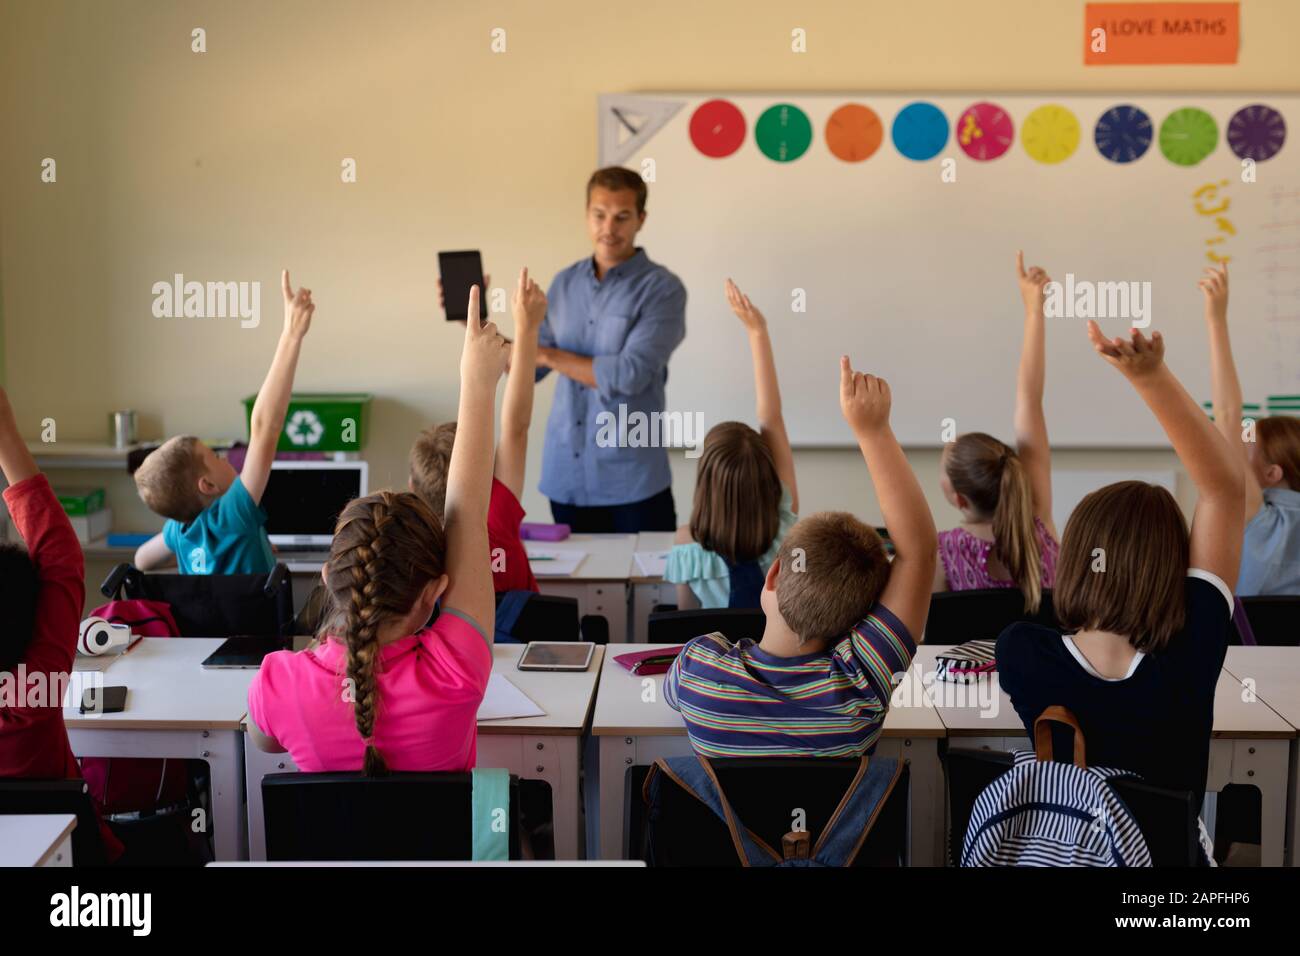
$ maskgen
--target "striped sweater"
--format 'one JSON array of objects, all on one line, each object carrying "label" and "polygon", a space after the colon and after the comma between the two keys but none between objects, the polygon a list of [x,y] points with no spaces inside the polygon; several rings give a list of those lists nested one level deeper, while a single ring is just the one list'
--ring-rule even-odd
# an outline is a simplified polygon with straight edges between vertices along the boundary
[{"label": "striped sweater", "polygon": [[910,664],[917,645],[899,620],[879,603],[843,638],[820,653],[784,658],[768,654],[748,639],[733,645],[720,633],[705,634],[690,641],[675,661],[664,682],[666,702],[682,714],[694,750],[708,757],[856,757],[873,752],[888,710],[892,689]]}]

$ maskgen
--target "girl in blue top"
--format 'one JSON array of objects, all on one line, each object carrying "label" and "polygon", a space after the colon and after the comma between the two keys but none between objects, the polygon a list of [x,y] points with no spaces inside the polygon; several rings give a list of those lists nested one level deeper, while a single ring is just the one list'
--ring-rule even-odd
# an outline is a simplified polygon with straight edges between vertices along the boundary
[{"label": "girl in blue top", "polygon": [[1242,395],[1230,348],[1227,325],[1228,273],[1226,264],[1219,269],[1205,268],[1206,275],[1198,284],[1205,296],[1205,315],[1209,333],[1212,374],[1213,409],[1216,425],[1234,449],[1238,449],[1245,459],[1245,527],[1237,594],[1242,596],[1265,595],[1300,595],[1300,419],[1281,415],[1258,419],[1253,424],[1242,422]]},{"label": "girl in blue top", "polygon": [[758,431],[740,422],[721,422],[706,434],[698,467],[690,524],[679,528],[667,561],[664,579],[677,584],[679,608],[758,608],[764,577],[776,556],[786,533],[797,521],[798,497],[793,456],[783,417],[773,351],[764,316],[728,278],[725,289],[728,303],[748,332],[756,386]]}]

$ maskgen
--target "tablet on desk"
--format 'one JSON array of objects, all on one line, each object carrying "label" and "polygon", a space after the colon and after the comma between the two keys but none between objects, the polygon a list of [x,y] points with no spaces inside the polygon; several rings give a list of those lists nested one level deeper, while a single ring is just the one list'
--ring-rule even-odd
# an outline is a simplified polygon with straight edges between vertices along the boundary
[{"label": "tablet on desk", "polygon": [[585,671],[589,667],[594,651],[595,644],[584,642],[529,642],[519,660],[517,666],[519,670],[560,671]]},{"label": "tablet on desk", "polygon": [[201,666],[206,669],[256,669],[260,667],[265,656],[276,651],[288,649],[289,645],[281,638],[238,636],[229,638],[202,662]]}]

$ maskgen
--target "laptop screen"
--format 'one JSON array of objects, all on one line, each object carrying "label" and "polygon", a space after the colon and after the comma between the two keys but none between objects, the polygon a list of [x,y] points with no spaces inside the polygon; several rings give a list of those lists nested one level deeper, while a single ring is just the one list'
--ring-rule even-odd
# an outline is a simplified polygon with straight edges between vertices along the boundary
[{"label": "laptop screen", "polygon": [[338,516],[349,501],[366,493],[366,464],[362,462],[334,463],[310,463],[311,467],[303,467],[304,463],[292,462],[276,462],[272,469],[262,503],[268,517],[266,527],[270,540],[277,545],[289,544],[329,546]]}]

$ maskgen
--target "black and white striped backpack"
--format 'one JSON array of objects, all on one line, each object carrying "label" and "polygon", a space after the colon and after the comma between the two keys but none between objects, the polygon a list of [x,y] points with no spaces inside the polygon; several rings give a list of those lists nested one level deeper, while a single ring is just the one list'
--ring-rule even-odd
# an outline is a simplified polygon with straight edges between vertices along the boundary
[{"label": "black and white striped backpack", "polygon": [[[1126,771],[1086,766],[1084,739],[1075,717],[1065,707],[1050,707],[1034,723],[1035,752],[1016,752],[1014,766],[985,789],[975,802],[961,855],[961,866],[1124,867],[1149,867],[1153,865],[1144,837],[1128,809],[1109,782],[1134,775]],[[1052,760],[1051,721],[1065,723],[1074,730],[1074,761],[1071,765]]]}]

